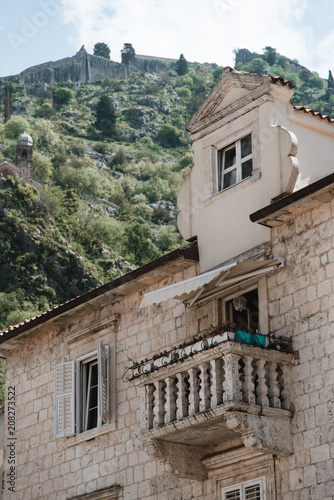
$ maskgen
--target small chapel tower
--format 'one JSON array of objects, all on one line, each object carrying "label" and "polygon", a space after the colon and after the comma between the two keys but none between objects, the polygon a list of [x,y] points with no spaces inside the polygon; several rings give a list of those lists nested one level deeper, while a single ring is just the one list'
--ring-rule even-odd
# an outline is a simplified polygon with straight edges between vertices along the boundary
[{"label": "small chapel tower", "polygon": [[33,144],[33,140],[30,135],[25,132],[19,136],[17,143],[17,150],[16,163],[19,168],[21,173],[20,177],[24,179],[31,178],[32,176],[32,162]]}]

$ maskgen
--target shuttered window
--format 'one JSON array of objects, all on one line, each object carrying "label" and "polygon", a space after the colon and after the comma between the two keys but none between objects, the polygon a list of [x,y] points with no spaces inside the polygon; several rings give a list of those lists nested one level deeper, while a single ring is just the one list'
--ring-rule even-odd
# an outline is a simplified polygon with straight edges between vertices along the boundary
[{"label": "shuttered window", "polygon": [[68,362],[56,366],[55,373],[55,436],[62,436],[74,434],[75,430],[75,417],[74,413],[75,403],[75,377],[74,362]]},{"label": "shuttered window", "polygon": [[242,483],[226,488],[222,488],[222,500],[266,500],[265,483],[265,477],[250,481]]},{"label": "shuttered window", "polygon": [[102,341],[98,341],[97,346],[97,351],[77,360],[57,365],[55,371],[55,433],[56,437],[75,434],[99,427],[107,423],[110,411],[109,407],[110,379],[109,375],[110,371],[109,362],[109,346],[103,345]]}]

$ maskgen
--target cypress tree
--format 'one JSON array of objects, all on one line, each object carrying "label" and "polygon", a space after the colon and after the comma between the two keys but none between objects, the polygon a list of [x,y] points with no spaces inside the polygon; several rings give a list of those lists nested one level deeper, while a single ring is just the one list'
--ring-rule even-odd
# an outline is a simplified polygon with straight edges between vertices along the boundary
[{"label": "cypress tree", "polygon": [[108,96],[106,95],[102,95],[97,105],[96,112],[96,118],[95,127],[102,132],[104,137],[113,137],[116,132],[116,115],[115,110]]},{"label": "cypress tree", "polygon": [[188,70],[188,64],[183,54],[181,54],[179,59],[176,64],[176,73],[180,76],[187,74]]},{"label": "cypress tree", "polygon": [[328,83],[328,88],[334,89],[334,80],[331,70],[329,70]]}]

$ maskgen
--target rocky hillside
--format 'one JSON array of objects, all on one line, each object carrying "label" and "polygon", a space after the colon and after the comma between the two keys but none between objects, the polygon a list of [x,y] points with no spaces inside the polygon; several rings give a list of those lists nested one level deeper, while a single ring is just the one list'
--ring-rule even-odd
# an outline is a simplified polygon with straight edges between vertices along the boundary
[{"label": "rocky hillside", "polygon": [[[15,162],[16,140],[25,127],[34,140],[33,176],[45,184],[45,192],[40,198],[35,191],[18,180],[0,179],[0,328],[13,324],[97,286],[184,244],[176,228],[176,197],[180,184],[193,165],[193,154],[185,124],[219,79],[222,68],[216,65],[188,64],[188,68],[173,68],[158,74],[134,73],[121,80],[106,79],[92,83],[64,83],[52,86],[42,82],[29,87],[10,83],[11,105],[11,119],[5,124],[0,122],[0,160],[7,157]],[[238,58],[237,69],[274,74],[290,79],[296,86],[295,102],[330,114],[334,105],[331,88],[317,75],[293,62],[266,48],[265,53],[247,60]],[[0,96],[5,104],[7,82],[0,81]]]}]

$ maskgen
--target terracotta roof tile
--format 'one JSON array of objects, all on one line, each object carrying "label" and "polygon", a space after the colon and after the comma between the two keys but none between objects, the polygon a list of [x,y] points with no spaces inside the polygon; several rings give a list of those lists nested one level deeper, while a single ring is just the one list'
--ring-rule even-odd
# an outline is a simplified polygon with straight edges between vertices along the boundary
[{"label": "terracotta roof tile", "polygon": [[306,108],[303,106],[294,106],[296,105],[292,106],[298,111],[301,111],[305,113],[309,113],[313,116],[317,117],[323,120],[327,119],[326,120],[331,123],[334,121],[329,115],[323,115],[322,113],[314,111],[313,109]]},{"label": "terracotta roof tile", "polygon": [[287,86],[291,89],[294,89],[295,87],[290,80],[285,80],[281,77],[277,77],[270,75],[270,76],[272,83],[279,84],[284,85],[282,86]]}]

